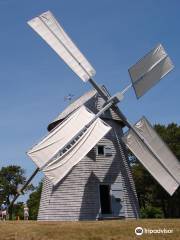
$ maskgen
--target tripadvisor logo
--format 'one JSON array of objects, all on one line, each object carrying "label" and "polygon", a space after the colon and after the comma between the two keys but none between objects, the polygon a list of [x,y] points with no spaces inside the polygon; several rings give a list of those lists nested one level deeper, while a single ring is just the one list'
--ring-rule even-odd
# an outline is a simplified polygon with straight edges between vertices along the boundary
[{"label": "tripadvisor logo", "polygon": [[167,228],[159,229],[153,229],[138,227],[136,227],[135,230],[135,234],[141,236],[139,235],[146,234],[169,234],[173,233],[173,229],[165,229]]},{"label": "tripadvisor logo", "polygon": [[138,235],[142,235],[143,233],[143,228],[141,227],[136,227],[135,230],[135,234]]}]

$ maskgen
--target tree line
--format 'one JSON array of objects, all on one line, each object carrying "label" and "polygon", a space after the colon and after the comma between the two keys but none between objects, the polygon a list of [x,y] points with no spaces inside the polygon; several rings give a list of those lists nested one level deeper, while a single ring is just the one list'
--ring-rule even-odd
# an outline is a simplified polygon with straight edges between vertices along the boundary
[{"label": "tree line", "polygon": [[[140,218],[180,218],[180,188],[175,192],[173,196],[170,196],[151,176],[136,158],[130,153],[129,154],[130,163],[132,170],[132,172],[136,187],[140,208]],[[19,166],[8,166],[0,168],[0,204],[5,200],[9,206],[10,203],[21,187],[26,181],[25,171]],[[174,123],[172,123],[166,126],[158,124],[154,126],[155,129],[162,138],[166,143],[175,155],[180,162],[180,126]],[[36,220],[37,218],[42,188],[42,180],[36,188],[31,184],[26,188],[23,194],[29,193],[29,197],[27,203],[29,210],[29,219]],[[23,201],[15,203],[11,212],[11,218],[16,220],[17,216],[21,219],[23,219]]]}]

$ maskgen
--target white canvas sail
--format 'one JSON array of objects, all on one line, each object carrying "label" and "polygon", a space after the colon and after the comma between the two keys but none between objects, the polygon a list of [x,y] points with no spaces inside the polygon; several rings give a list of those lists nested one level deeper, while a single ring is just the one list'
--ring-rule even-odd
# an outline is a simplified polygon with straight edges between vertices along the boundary
[{"label": "white canvas sail", "polygon": [[96,73],[94,69],[84,56],[77,47],[72,41],[50,11],[47,11],[39,16],[32,19],[32,20],[28,21],[29,26],[35,30],[47,43],[63,60],[82,80],[86,82],[87,81],[92,77],[93,77]]},{"label": "white canvas sail", "polygon": [[169,149],[146,119],[143,118],[135,124],[135,128],[141,136],[146,141],[153,151],[155,155],[150,151],[145,143],[139,139],[135,133],[131,129],[123,138],[123,140],[127,146],[137,158],[151,174],[161,185],[171,196],[173,194],[180,184],[180,163]]},{"label": "white canvas sail", "polygon": [[98,117],[87,129],[82,135],[64,154],[60,153],[64,146],[72,139],[96,116],[85,107],[83,106],[77,110],[68,118],[46,137],[39,143],[32,148],[28,153],[28,154],[35,163],[45,174],[52,182],[53,184],[57,184],[72,168],[74,166],[86,155],[111,128],[111,127],[104,122]]},{"label": "white canvas sail", "polygon": [[163,78],[167,73],[171,71],[174,67],[171,60],[168,56],[166,52],[161,44],[159,44],[159,45],[147,54],[145,56],[129,69],[129,73],[131,78],[132,84],[136,94],[137,98],[139,98],[143,95]]}]

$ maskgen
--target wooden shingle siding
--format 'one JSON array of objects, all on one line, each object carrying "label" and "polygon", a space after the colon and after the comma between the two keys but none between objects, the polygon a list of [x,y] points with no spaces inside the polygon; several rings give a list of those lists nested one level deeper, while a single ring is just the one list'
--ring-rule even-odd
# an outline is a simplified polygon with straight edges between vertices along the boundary
[{"label": "wooden shingle siding", "polygon": [[[97,155],[95,146],[68,174],[65,178],[61,180],[57,186],[53,187],[50,181],[46,178],[44,179],[42,192],[39,211],[38,220],[63,221],[94,220],[104,217],[101,214],[99,186],[101,184],[107,184],[111,186],[114,184],[120,188],[122,199],[121,204],[123,204],[123,211],[119,216],[124,215],[125,218],[137,218],[139,211],[138,203],[134,184],[125,147],[121,140],[122,133],[121,124],[120,122],[116,120],[110,115],[109,120],[107,117],[102,120],[106,121],[113,129],[97,144],[111,147],[112,156]],[[101,100],[98,95],[94,95],[87,103],[88,107],[95,112],[101,108],[104,103]]]}]

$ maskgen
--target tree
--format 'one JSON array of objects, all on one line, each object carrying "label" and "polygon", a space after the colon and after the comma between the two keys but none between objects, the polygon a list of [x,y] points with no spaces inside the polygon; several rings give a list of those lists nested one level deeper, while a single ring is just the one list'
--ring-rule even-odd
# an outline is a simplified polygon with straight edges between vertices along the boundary
[{"label": "tree", "polygon": [[[26,182],[25,171],[19,166],[13,165],[9,165],[11,166],[2,167],[0,171],[0,187],[1,191],[0,192],[0,205],[4,200],[9,205],[12,200],[15,196],[22,185]],[[31,184],[25,189],[24,193],[34,189],[33,185]],[[9,209],[9,211],[12,218],[12,209]]]},{"label": "tree", "polygon": [[29,196],[29,198],[27,202],[27,203],[29,210],[29,219],[34,220],[36,220],[37,219],[39,207],[41,194],[42,190],[42,180],[36,188],[35,187],[35,191],[33,191]]},{"label": "tree", "polygon": [[[136,187],[138,197],[141,210],[142,217],[158,217],[163,216],[161,217],[171,218],[180,217],[180,188],[175,192],[173,196],[170,196],[154,179],[139,162],[134,156],[130,158],[133,159],[132,170]],[[158,124],[154,126],[155,129],[162,138],[180,161],[180,127],[176,124],[172,123],[167,126],[162,125]]]}]

